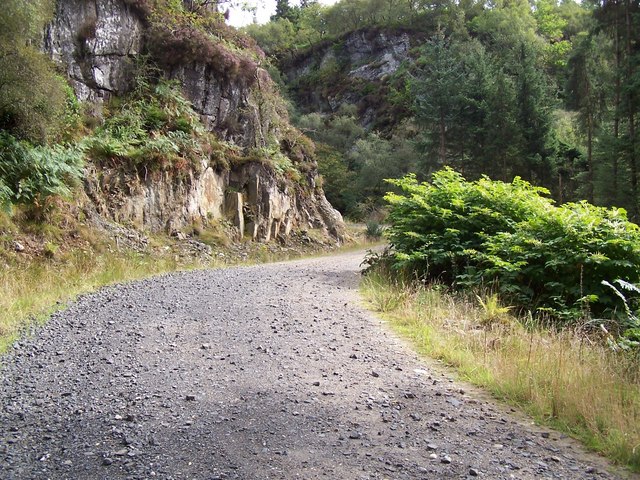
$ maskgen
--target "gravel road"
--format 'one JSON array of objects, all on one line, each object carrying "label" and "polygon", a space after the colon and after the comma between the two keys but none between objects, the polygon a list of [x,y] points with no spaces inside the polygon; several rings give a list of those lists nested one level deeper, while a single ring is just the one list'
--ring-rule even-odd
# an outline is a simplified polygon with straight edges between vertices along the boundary
[{"label": "gravel road", "polygon": [[441,374],[419,359],[378,320],[360,306],[357,291],[359,265],[363,252],[269,265],[181,273],[105,289],[81,298],[1,360],[0,479],[326,479],[555,478],[616,478],[616,474],[606,472],[602,459],[588,455],[558,434],[540,429]]}]

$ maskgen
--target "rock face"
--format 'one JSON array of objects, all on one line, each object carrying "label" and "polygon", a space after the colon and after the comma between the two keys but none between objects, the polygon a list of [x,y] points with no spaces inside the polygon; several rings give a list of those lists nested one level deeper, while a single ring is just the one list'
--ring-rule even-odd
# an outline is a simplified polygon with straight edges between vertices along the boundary
[{"label": "rock face", "polygon": [[131,7],[119,0],[62,0],[57,2],[56,16],[46,31],[44,47],[56,62],[64,67],[79,100],[92,102],[98,104],[110,95],[126,91],[129,87],[132,79],[132,67],[136,56],[142,52],[144,28],[143,22]]},{"label": "rock face", "polygon": [[[387,31],[375,29],[351,32],[334,42],[312,50],[285,61],[280,65],[289,82],[300,87],[295,93],[300,104],[310,111],[336,112],[344,103],[359,106],[359,115],[365,127],[378,127],[375,123],[380,116],[375,105],[375,101],[363,102],[363,99],[387,84],[391,75],[397,71],[403,62],[410,61],[410,50],[415,41],[415,34],[395,30]],[[316,83],[315,78],[323,78],[327,76],[335,78],[328,87],[325,82]]]},{"label": "rock face", "polygon": [[380,31],[370,39],[366,32],[355,32],[345,40],[345,53],[349,58],[349,63],[352,68],[349,72],[349,77],[360,78],[371,81],[380,80],[385,76],[395,72],[403,61],[407,59],[410,46],[410,38],[407,33],[389,34]]},{"label": "rock face", "polygon": [[340,49],[334,48],[334,44],[328,45],[323,48],[304,54],[285,65],[288,79],[293,82],[297,77],[307,75],[316,70],[321,70],[329,67],[334,63],[339,63],[351,78],[360,78],[371,81],[380,80],[385,76],[395,72],[403,61],[407,59],[411,45],[411,38],[407,32],[392,32],[360,30],[348,34],[340,40]]},{"label": "rock face", "polygon": [[[88,168],[85,183],[87,193],[98,213],[109,219],[133,224],[143,229],[174,231],[193,223],[227,219],[237,227],[239,234],[263,241],[286,237],[294,229],[319,228],[338,239],[344,235],[341,215],[328,204],[321,189],[315,186],[316,171],[312,159],[305,159],[313,167],[295,187],[279,178],[275,171],[259,163],[248,163],[230,170],[220,170],[204,161],[200,167],[178,176],[170,172],[155,172],[152,176],[144,172]],[[145,19],[127,0],[58,0],[56,16],[45,33],[44,48],[58,64],[64,68],[79,99],[93,104],[96,112],[100,112],[102,104],[111,97],[126,93],[133,83],[133,72],[137,57],[145,51]],[[283,142],[283,130],[291,129],[286,114],[271,105],[267,108],[262,100],[265,91],[274,96],[272,81],[265,70],[256,67],[253,82],[225,76],[203,60],[166,67],[165,76],[180,81],[184,93],[208,130],[214,132],[222,139],[244,148],[263,147],[270,141]]]},{"label": "rock face", "polygon": [[[186,95],[193,103],[193,107],[201,116],[203,122],[207,128],[218,133],[221,138],[245,147],[252,147],[263,146],[269,131],[269,125],[264,125],[260,117],[254,89],[260,86],[254,85],[252,89],[243,82],[230,82],[221,77],[212,67],[203,63],[195,62],[189,65],[181,65],[171,68],[167,73],[168,77],[180,82]],[[262,69],[257,69],[255,75],[260,76],[271,85],[271,81],[266,71]]]},{"label": "rock face", "polygon": [[86,173],[85,190],[100,215],[120,223],[132,224],[136,227],[159,231],[177,232],[185,225],[202,222],[227,221],[235,226],[240,238],[247,236],[252,239],[262,241],[288,237],[293,229],[323,229],[334,238],[341,239],[344,235],[342,218],[321,193],[313,191],[306,192],[283,187],[274,173],[260,163],[248,163],[240,168],[229,171],[220,171],[206,165],[200,174],[192,172],[187,176],[176,178],[167,172],[156,172],[146,178],[134,172],[125,173],[117,169],[103,169],[99,171],[94,168]]}]

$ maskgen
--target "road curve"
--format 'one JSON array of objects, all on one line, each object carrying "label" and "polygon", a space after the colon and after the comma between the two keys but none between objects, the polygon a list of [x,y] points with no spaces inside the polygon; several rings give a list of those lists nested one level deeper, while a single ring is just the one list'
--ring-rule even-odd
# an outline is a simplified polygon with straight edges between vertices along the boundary
[{"label": "road curve", "polygon": [[362,252],[268,265],[180,273],[104,289],[81,298],[2,359],[0,375],[0,478],[5,479],[431,479],[484,477],[493,479],[588,478],[616,478],[602,468],[603,460],[585,454],[575,445],[527,424],[432,370],[389,332],[386,326],[358,305],[357,288]]}]

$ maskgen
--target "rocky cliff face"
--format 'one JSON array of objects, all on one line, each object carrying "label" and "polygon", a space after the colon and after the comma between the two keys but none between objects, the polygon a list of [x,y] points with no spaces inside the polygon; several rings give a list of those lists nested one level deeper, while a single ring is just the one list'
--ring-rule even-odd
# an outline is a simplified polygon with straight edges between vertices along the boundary
[{"label": "rocky cliff face", "polygon": [[359,115],[365,127],[376,128],[381,116],[379,101],[385,94],[385,90],[403,62],[410,61],[410,50],[416,42],[415,34],[393,30],[366,29],[349,33],[334,42],[321,45],[309,51],[282,62],[281,67],[288,80],[294,87],[294,92],[300,104],[308,111],[336,112],[344,104],[356,105],[359,110]]},{"label": "rocky cliff face", "polygon": [[119,0],[62,0],[57,2],[56,16],[45,33],[45,47],[55,62],[64,67],[79,100],[99,104],[111,95],[125,92],[131,84],[132,69],[136,56],[142,52],[143,45],[144,25],[142,20],[131,7]]},{"label": "rocky cliff face", "polygon": [[296,77],[307,75],[315,70],[322,70],[335,62],[339,64],[341,69],[346,72],[349,77],[375,81],[395,72],[403,61],[407,59],[412,40],[407,32],[391,32],[364,30],[349,33],[335,43],[326,45],[322,48],[309,52],[296,58],[290,63],[286,73],[290,81],[294,81]]},{"label": "rocky cliff face", "polygon": [[[288,236],[293,229],[320,228],[339,239],[343,236],[342,217],[327,202],[321,189],[315,186],[316,171],[313,160],[304,153],[307,170],[299,183],[284,182],[274,169],[260,163],[248,163],[230,170],[222,170],[205,161],[200,167],[178,177],[167,171],[148,176],[134,170],[87,168],[86,191],[99,214],[116,221],[131,223],[143,229],[173,231],[195,222],[207,222],[213,219],[227,219],[235,224],[239,233],[261,241]],[[127,0],[58,0],[56,16],[46,32],[44,46],[54,60],[64,68],[79,99],[92,104],[97,112],[109,97],[123,95],[132,85],[134,66],[140,54],[148,50],[145,45],[146,21],[138,10]],[[268,143],[286,145],[285,132],[292,131],[284,112],[263,99],[268,95],[271,99],[277,95],[267,72],[254,65],[251,80],[225,75],[212,62],[203,60],[165,64],[165,76],[180,81],[185,94],[201,117],[203,124],[220,138],[244,148],[265,147]],[[294,165],[301,159],[292,158]]]},{"label": "rocky cliff face", "polygon": [[157,173],[146,179],[138,174],[117,169],[97,169],[93,166],[88,170],[84,188],[100,216],[119,222],[154,231],[176,232],[186,225],[203,222],[226,220],[236,227],[237,239],[245,237],[261,241],[287,237],[295,229],[322,229],[339,241],[344,235],[342,217],[329,203],[321,192],[314,191],[294,190],[284,187],[273,171],[258,163],[250,163],[229,171],[221,171],[208,166],[199,174],[191,172],[186,176],[176,177],[168,172]]}]

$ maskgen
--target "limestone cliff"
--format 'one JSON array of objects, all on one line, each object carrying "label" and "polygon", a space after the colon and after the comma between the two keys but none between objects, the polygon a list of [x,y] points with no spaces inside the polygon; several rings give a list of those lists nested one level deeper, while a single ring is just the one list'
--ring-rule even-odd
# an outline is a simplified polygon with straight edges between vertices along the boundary
[{"label": "limestone cliff", "polygon": [[149,175],[134,169],[109,168],[93,163],[87,169],[86,190],[97,212],[109,219],[151,230],[177,230],[195,222],[207,222],[213,219],[227,219],[237,227],[239,234],[263,241],[286,236],[294,229],[320,228],[339,240],[343,235],[342,217],[328,203],[321,188],[316,185],[316,167],[311,148],[292,148],[292,138],[300,135],[288,123],[286,112],[267,72],[259,66],[260,54],[244,55],[239,47],[202,41],[194,43],[194,35],[204,35],[195,29],[180,38],[172,37],[177,28],[151,25],[142,3],[131,0],[58,0],[56,15],[45,34],[44,48],[66,72],[78,98],[91,105],[97,116],[108,100],[126,94],[134,82],[133,71],[142,54],[150,56],[166,78],[178,80],[206,129],[216,134],[220,139],[246,151],[250,149],[277,150],[277,155],[287,155],[292,165],[300,171],[295,180],[287,179],[267,161],[257,162],[247,161],[226,169],[204,157],[196,168],[177,176],[169,170]]}]

